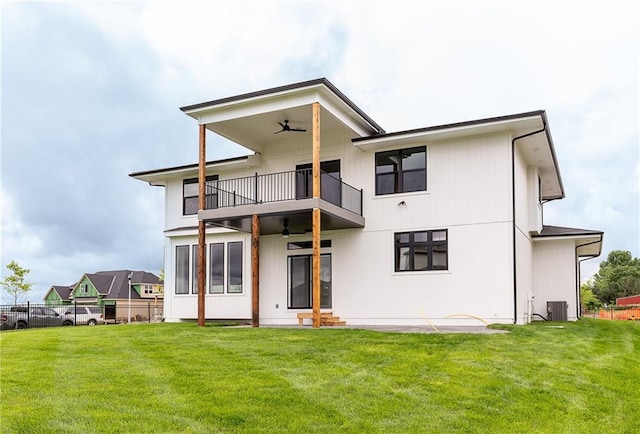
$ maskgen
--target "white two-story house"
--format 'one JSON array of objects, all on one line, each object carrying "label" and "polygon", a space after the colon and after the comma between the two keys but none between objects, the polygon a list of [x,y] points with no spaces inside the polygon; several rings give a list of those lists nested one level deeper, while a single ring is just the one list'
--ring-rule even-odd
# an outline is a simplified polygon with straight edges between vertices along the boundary
[{"label": "white two-story house", "polygon": [[[183,112],[197,121],[200,142],[187,146],[184,151],[199,156],[197,164],[137,172],[129,176],[165,188],[165,321],[224,319],[251,320],[253,324],[298,324],[299,315],[310,317],[314,326],[320,326],[324,312],[331,312],[338,325],[481,325],[485,323],[527,323],[539,317],[574,320],[579,317],[579,261],[600,255],[603,237],[602,231],[548,226],[543,223],[544,202],[564,198],[565,194],[545,111],[537,111],[388,133],[333,85],[323,78],[182,107]],[[245,147],[249,155],[217,161],[205,161],[207,130]]]}]

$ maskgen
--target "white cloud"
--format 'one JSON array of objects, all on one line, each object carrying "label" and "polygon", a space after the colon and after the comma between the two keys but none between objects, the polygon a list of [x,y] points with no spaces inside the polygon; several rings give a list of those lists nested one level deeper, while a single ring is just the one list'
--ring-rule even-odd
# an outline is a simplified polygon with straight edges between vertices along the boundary
[{"label": "white cloud", "polygon": [[[23,263],[26,259],[39,254],[43,248],[43,243],[41,238],[32,230],[24,225],[16,207],[14,200],[4,189],[0,188],[0,209],[2,210],[1,225],[2,263],[2,276],[5,272],[4,266],[13,260],[19,263]],[[24,267],[28,268],[26,265],[20,264]]]}]

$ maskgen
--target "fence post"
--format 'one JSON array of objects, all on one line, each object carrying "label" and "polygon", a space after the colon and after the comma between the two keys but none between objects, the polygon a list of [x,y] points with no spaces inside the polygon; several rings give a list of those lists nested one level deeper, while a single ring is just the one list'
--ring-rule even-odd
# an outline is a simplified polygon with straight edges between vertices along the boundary
[{"label": "fence post", "polygon": [[27,301],[27,324],[30,324],[30,301]]},{"label": "fence post", "polygon": [[77,300],[74,300],[74,306],[73,304],[74,314],[74,326],[77,326]]},{"label": "fence post", "polygon": [[148,322],[151,323],[150,305],[150,302],[148,302]]}]

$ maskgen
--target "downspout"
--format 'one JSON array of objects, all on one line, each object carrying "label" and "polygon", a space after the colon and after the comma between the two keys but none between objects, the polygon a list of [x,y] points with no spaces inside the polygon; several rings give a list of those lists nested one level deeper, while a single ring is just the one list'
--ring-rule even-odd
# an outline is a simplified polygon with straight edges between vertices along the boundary
[{"label": "downspout", "polygon": [[516,204],[515,181],[515,151],[516,141],[534,135],[545,132],[547,125],[543,115],[542,119],[543,125],[542,129],[519,136],[512,139],[511,146],[512,190],[512,241],[513,257],[513,282],[514,316],[513,323],[517,324],[517,262],[516,239]]},{"label": "downspout", "polygon": [[[576,270],[576,302],[577,307],[576,318],[579,319],[581,318],[580,293],[580,282],[581,262],[595,258],[599,256],[599,254],[595,255],[591,255],[587,256],[582,259],[577,259]],[[578,248],[595,244],[602,243],[603,239],[602,233],[599,240],[575,246],[575,257],[578,258],[578,254],[577,252]]]}]

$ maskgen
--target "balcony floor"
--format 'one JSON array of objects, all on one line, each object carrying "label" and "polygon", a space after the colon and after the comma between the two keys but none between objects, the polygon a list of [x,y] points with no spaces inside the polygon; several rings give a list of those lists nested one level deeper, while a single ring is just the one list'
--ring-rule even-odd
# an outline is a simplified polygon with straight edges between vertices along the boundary
[{"label": "balcony floor", "polygon": [[324,200],[317,198],[306,199],[246,205],[224,208],[202,210],[198,212],[198,218],[206,224],[233,229],[245,232],[251,232],[251,219],[254,214],[260,217],[260,235],[280,234],[283,230],[285,218],[288,223],[288,227],[291,234],[300,234],[312,231],[312,211],[315,207],[321,210],[321,230],[363,228],[365,224],[364,217],[344,209]]}]

